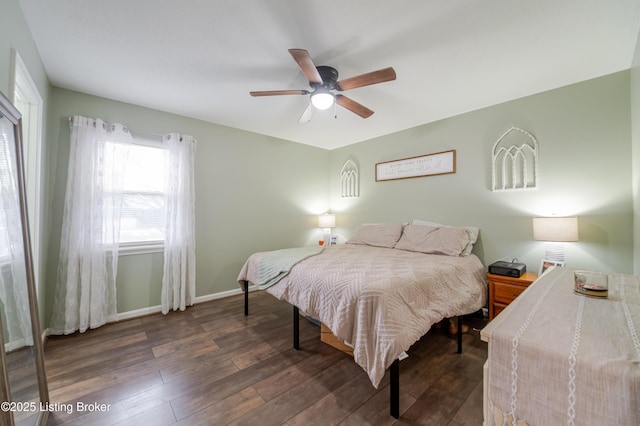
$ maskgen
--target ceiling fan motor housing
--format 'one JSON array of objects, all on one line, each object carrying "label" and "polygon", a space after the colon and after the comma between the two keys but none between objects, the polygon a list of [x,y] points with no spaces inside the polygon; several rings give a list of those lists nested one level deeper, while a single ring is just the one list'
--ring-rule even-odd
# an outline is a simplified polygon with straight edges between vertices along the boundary
[{"label": "ceiling fan motor housing", "polygon": [[320,88],[325,88],[328,90],[333,90],[338,80],[338,72],[335,68],[328,66],[317,66],[316,68],[322,79],[323,83],[318,83],[310,82],[310,86],[315,89]]}]

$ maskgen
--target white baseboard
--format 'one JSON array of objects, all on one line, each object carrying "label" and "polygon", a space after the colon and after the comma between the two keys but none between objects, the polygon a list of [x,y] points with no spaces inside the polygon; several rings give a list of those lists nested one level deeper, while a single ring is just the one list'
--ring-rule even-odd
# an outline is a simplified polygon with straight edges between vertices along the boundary
[{"label": "white baseboard", "polygon": [[[130,311],[118,313],[116,317],[116,321],[131,319],[161,312],[162,308],[161,304],[156,306],[148,307]],[[239,289],[230,290],[197,297],[195,299],[194,304],[196,304],[224,298],[244,293],[242,289],[238,288]],[[49,329],[48,328],[42,333],[43,343],[49,334]],[[249,291],[253,291],[257,289],[255,285],[249,285]]]},{"label": "white baseboard", "polygon": [[[158,306],[149,307],[117,314],[117,321],[135,318],[152,314],[157,313],[162,311],[162,305],[156,305]],[[237,289],[231,290],[195,297],[194,304],[201,303],[224,298],[240,294],[242,294],[243,290],[239,288]],[[257,288],[253,285],[249,287],[250,292]]]},{"label": "white baseboard", "polygon": [[161,312],[162,308],[161,305],[154,306],[120,313],[116,314],[116,321],[118,321],[130,319],[144,316],[156,313]]},{"label": "white baseboard", "polygon": [[[195,302],[196,304],[218,299],[224,298],[235,295],[242,294],[243,290],[239,288],[238,289],[230,290],[222,292],[210,294],[208,295],[196,297]],[[257,289],[255,285],[249,285],[249,291],[253,291]]]}]

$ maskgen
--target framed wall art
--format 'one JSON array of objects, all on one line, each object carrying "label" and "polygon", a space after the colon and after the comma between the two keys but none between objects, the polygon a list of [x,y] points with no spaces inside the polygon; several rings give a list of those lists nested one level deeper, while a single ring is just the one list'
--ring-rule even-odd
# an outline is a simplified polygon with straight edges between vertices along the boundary
[{"label": "framed wall art", "polygon": [[375,166],[375,178],[376,182],[382,181],[421,177],[456,173],[456,150],[447,151],[402,159],[392,161],[377,163]]}]

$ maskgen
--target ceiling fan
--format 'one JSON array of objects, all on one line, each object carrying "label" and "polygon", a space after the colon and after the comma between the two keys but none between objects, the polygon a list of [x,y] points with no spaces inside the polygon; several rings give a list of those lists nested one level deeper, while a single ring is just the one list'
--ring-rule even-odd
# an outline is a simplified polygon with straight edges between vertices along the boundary
[{"label": "ceiling fan", "polygon": [[335,68],[328,66],[315,66],[307,50],[301,49],[288,49],[290,53],[308,80],[312,90],[284,90],[262,91],[251,91],[250,95],[255,97],[264,96],[289,95],[311,95],[309,105],[299,120],[302,123],[310,121],[315,109],[323,110],[337,104],[365,119],[375,112],[346,96],[333,91],[343,91],[379,83],[395,80],[396,76],[395,70],[391,67],[386,68],[338,81],[338,72]]}]

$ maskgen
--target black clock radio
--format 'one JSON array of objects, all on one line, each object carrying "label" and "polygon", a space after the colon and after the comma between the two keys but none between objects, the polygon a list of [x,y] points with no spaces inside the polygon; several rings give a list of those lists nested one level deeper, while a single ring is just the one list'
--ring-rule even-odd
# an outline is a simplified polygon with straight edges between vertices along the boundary
[{"label": "black clock radio", "polygon": [[513,277],[518,278],[522,276],[526,271],[526,265],[522,263],[516,262],[497,261],[489,265],[488,269],[489,273],[499,275]]}]

